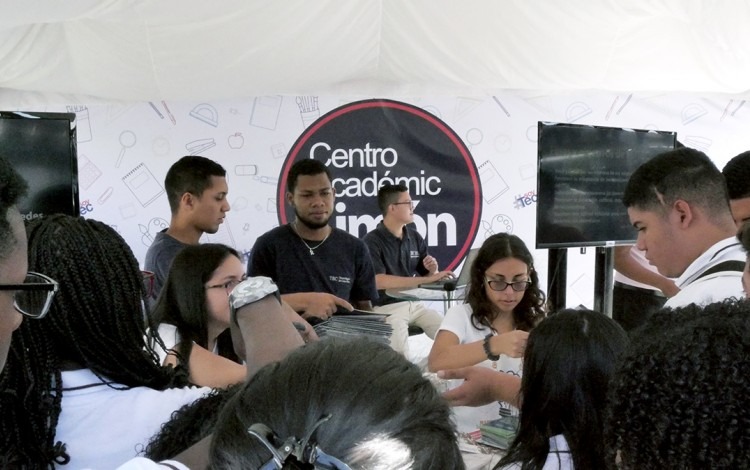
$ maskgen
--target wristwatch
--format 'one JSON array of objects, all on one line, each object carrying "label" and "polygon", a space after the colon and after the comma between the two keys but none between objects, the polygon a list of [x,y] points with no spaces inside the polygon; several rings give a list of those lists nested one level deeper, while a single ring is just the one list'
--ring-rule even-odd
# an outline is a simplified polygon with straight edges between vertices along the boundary
[{"label": "wristwatch", "polygon": [[494,361],[498,361],[500,357],[498,354],[492,354],[492,352],[490,346],[490,341],[493,336],[493,334],[488,334],[484,339],[483,343],[483,347],[486,355],[488,359]]},{"label": "wristwatch", "polygon": [[248,278],[239,283],[232,291],[229,296],[230,312],[230,318],[233,323],[237,324],[236,315],[236,311],[242,307],[262,299],[273,294],[280,298],[277,286],[270,277],[258,276]]}]

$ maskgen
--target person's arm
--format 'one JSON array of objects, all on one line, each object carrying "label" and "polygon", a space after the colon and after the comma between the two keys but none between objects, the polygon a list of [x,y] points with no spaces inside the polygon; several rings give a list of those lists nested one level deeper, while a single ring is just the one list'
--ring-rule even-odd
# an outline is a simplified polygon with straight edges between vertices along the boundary
[{"label": "person's arm", "polygon": [[422,256],[421,262],[422,268],[426,271],[421,275],[432,275],[438,272],[439,265],[436,258],[430,255],[427,255],[425,251],[423,258]]},{"label": "person's arm", "polygon": [[[302,337],[284,312],[280,300],[272,294],[243,305],[235,311],[230,328],[235,349],[239,357],[245,360],[247,368],[247,378],[251,377],[261,368],[267,364],[281,360],[291,351],[305,344]],[[232,295],[238,291],[236,287]]]},{"label": "person's arm", "polygon": [[300,330],[300,334],[305,342],[317,341],[319,338],[312,326],[287,303],[282,300],[282,308],[284,313],[291,322],[296,325],[299,325],[300,328],[304,328],[304,330]]},{"label": "person's arm", "polygon": [[516,407],[520,407],[520,393],[521,378],[514,375],[496,371],[485,367],[477,366],[450,370],[442,370],[438,372],[438,377],[445,380],[461,379],[465,381],[459,386],[445,392],[443,396],[451,406],[481,406],[497,401],[507,402]]},{"label": "person's arm", "polygon": [[[214,388],[222,388],[243,381],[247,375],[247,371],[245,366],[213,353],[194,343],[191,349],[188,365],[190,382],[196,385]],[[164,365],[176,365],[177,359],[174,353],[170,351]]]},{"label": "person's arm", "polygon": [[377,274],[375,278],[377,288],[381,290],[394,288],[395,289],[400,289],[417,287],[421,284],[423,284],[437,281],[441,279],[454,276],[453,271],[440,271],[431,275],[423,276],[398,276],[386,274]]},{"label": "person's arm", "polygon": [[[475,365],[488,359],[483,340],[461,344],[457,335],[449,330],[440,330],[436,336],[428,357],[428,369],[433,372],[440,370],[453,369]],[[510,357],[522,357],[529,332],[514,330],[509,332],[493,336],[490,340],[490,349],[493,354],[504,354]]]},{"label": "person's arm", "polygon": [[351,311],[354,307],[347,301],[332,294],[316,292],[297,292],[299,293],[284,294],[281,296],[282,300],[290,305],[294,311],[299,312],[302,317],[306,319],[312,316],[324,319],[330,318],[340,307]]},{"label": "person's arm", "polygon": [[678,293],[679,289],[672,280],[646,268],[631,254],[631,250],[632,246],[628,245],[616,246],[614,249],[614,269],[625,276],[635,281],[652,286],[663,292],[666,297],[672,297]]}]

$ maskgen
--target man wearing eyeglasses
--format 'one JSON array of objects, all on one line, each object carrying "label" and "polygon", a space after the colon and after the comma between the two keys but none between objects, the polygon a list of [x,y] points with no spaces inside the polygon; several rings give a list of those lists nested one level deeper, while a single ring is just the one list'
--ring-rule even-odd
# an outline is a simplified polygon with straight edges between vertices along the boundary
[{"label": "man wearing eyeglasses", "polygon": [[421,235],[410,225],[414,219],[414,204],[406,185],[382,185],[378,192],[378,203],[383,219],[374,230],[365,235],[364,240],[368,247],[376,273],[375,280],[380,294],[375,311],[389,315],[387,320],[392,326],[391,345],[393,349],[408,357],[408,328],[412,325],[420,328],[433,340],[443,318],[437,311],[427,308],[420,302],[405,301],[389,298],[385,293],[385,289],[395,288],[400,289],[417,287],[421,284],[435,281],[454,275],[449,271],[438,271],[438,261],[427,253],[427,244]]}]

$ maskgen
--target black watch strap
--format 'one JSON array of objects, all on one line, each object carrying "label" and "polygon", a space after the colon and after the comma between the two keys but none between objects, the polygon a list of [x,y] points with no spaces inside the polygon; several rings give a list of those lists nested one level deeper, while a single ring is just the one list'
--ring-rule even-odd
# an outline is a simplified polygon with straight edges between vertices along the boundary
[{"label": "black watch strap", "polygon": [[495,361],[499,360],[500,356],[496,354],[492,354],[492,352],[490,346],[490,340],[493,336],[492,334],[488,334],[484,339],[483,344],[484,351],[486,355],[489,360]]}]

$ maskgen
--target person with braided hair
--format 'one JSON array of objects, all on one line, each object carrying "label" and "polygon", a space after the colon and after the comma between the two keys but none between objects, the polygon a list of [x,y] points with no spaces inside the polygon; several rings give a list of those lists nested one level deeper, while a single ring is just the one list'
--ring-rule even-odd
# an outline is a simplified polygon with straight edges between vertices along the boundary
[{"label": "person with braided hair", "polygon": [[[188,386],[188,377],[184,369],[161,366],[156,349],[164,345],[146,314],[147,294],[137,261],[129,247],[114,229],[98,221],[61,215],[51,215],[28,225],[28,269],[44,272],[59,283],[58,291],[44,320],[24,322],[13,336],[10,353],[0,385],[0,443],[1,467],[47,468],[67,463],[72,468],[113,468],[134,457],[176,409],[205,395],[211,389]],[[234,318],[245,350],[259,356],[258,350],[265,352],[265,360],[275,360],[303,342],[289,321],[280,315],[261,315],[244,313]],[[253,332],[263,336],[254,339]]]},{"label": "person with braided hair", "polygon": [[189,386],[184,370],[162,367],[155,350],[146,346],[147,325],[144,319],[146,295],[138,264],[127,244],[111,227],[97,221],[52,214],[28,225],[29,269],[44,272],[59,283],[59,289],[48,316],[41,321],[25,322],[14,335],[2,385],[0,433],[3,437],[0,453],[5,456],[7,465],[25,465],[42,468],[58,464],[71,463],[74,468],[95,467],[112,468],[135,455],[135,445],[148,439],[175,409],[204,395],[209,390]]}]

